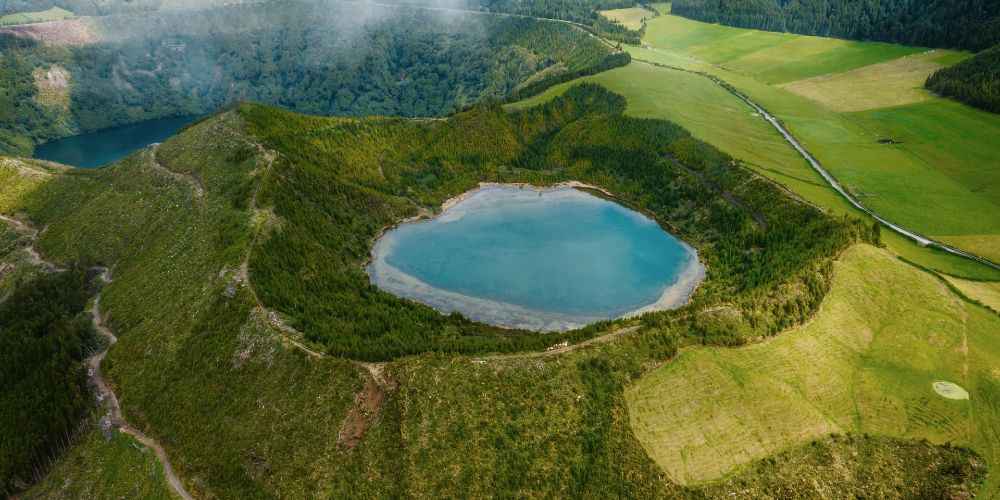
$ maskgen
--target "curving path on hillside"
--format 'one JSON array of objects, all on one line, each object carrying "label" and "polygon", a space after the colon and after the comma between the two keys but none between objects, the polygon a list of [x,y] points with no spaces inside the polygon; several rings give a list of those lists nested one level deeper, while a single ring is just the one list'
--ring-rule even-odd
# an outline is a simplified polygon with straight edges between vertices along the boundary
[{"label": "curving path on hillside", "polygon": [[[121,432],[131,436],[145,446],[153,450],[162,465],[164,475],[173,491],[185,500],[193,500],[174,471],[164,448],[156,441],[130,425],[124,420],[117,397],[101,374],[100,366],[110,347],[117,342],[117,338],[109,328],[105,325],[100,312],[100,304],[101,292],[99,291],[95,296],[90,309],[93,327],[107,342],[106,348],[88,358],[86,362],[88,369],[88,378],[96,393],[98,402],[104,404],[107,412],[101,419],[100,424],[103,429],[116,428]],[[107,268],[97,267],[92,269],[100,271],[99,278],[104,285],[111,282],[110,273]]]}]

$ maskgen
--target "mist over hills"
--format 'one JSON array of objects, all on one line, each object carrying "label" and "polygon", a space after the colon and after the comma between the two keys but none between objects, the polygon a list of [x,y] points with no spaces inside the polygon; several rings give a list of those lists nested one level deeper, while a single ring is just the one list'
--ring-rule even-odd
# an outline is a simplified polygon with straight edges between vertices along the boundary
[{"label": "mist over hills", "polygon": [[204,9],[195,14],[172,10],[61,21],[64,29],[76,29],[80,37],[71,41],[31,29],[0,29],[0,101],[0,151],[28,153],[32,145],[49,139],[157,117],[208,113],[225,105],[242,101],[266,102],[306,113],[334,115],[442,116],[484,99],[503,99],[521,85],[601,65],[614,51],[569,25],[524,19],[336,2],[273,2]]}]

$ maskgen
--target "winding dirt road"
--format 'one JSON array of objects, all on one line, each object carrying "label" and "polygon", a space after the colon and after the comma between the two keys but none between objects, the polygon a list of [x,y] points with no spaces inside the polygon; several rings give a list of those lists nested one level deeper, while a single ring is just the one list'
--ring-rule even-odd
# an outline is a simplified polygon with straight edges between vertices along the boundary
[{"label": "winding dirt road", "polygon": [[[117,397],[101,374],[100,366],[110,347],[117,342],[117,338],[104,322],[100,310],[100,304],[101,292],[97,292],[90,310],[94,329],[107,340],[107,347],[86,360],[89,380],[94,389],[98,402],[103,405],[106,410],[106,414],[101,420],[101,428],[116,428],[120,431],[131,436],[145,446],[153,450],[162,465],[164,475],[173,491],[185,500],[193,500],[192,496],[188,493],[174,471],[164,448],[156,441],[130,425],[123,418],[120,405]],[[100,271],[99,279],[105,284],[111,283],[110,273],[107,268],[93,268]]]}]

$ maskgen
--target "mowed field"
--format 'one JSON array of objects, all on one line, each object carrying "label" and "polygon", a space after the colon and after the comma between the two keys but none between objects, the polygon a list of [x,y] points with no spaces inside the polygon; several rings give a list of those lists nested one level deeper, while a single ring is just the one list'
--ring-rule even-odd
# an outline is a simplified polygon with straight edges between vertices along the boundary
[{"label": "mowed field", "polygon": [[642,28],[643,20],[654,17],[657,14],[641,7],[634,7],[632,8],[616,9],[600,11],[600,14],[613,21],[616,21],[631,30],[638,30]]},{"label": "mowed field", "polygon": [[944,276],[945,279],[968,297],[981,303],[999,313],[1000,313],[1000,282],[990,282],[966,280],[949,276]]},{"label": "mowed field", "polygon": [[[692,21],[669,14],[648,20],[644,48],[629,48],[634,58],[713,74],[733,85],[775,114],[824,165],[869,207],[897,223],[934,238],[1000,262],[1000,252],[1000,194],[1000,117],[934,96],[922,88],[922,81],[933,71],[969,57],[965,53],[740,29]],[[998,274],[981,266],[969,266],[925,251],[893,248],[924,265],[956,274],[996,280]],[[733,154],[724,143],[730,123],[725,120],[703,130],[698,136]],[[811,201],[838,211],[843,204],[831,204],[826,196],[816,197],[814,190],[786,182],[789,172],[782,172],[785,178],[771,175]],[[762,174],[785,162],[779,156],[767,161],[735,155],[762,167]],[[794,177],[816,180],[803,161]]]},{"label": "mowed field", "polygon": [[[668,364],[645,376],[625,391],[633,430],[652,458],[675,480],[688,484],[717,479],[740,470],[740,466],[832,433],[851,433],[895,436],[971,447],[994,467],[1000,459],[1000,347],[1000,317],[982,307],[965,302],[937,278],[897,259],[884,250],[859,245],[852,248],[836,263],[834,284],[814,321],[765,342],[742,348],[689,348]],[[971,393],[968,400],[947,399],[935,393],[932,384],[938,381],[954,382]],[[987,498],[1000,492],[1000,476],[993,467],[983,490]]]}]

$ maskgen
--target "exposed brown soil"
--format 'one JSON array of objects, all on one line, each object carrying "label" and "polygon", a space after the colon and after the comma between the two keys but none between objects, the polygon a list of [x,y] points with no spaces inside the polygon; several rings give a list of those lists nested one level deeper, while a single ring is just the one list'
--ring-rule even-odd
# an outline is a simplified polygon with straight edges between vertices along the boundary
[{"label": "exposed brown soil", "polygon": [[353,449],[360,443],[367,429],[373,425],[378,419],[383,403],[390,392],[396,388],[396,381],[379,382],[374,375],[370,375],[367,379],[361,391],[356,394],[355,403],[344,418],[338,437],[338,444],[347,449]]}]

